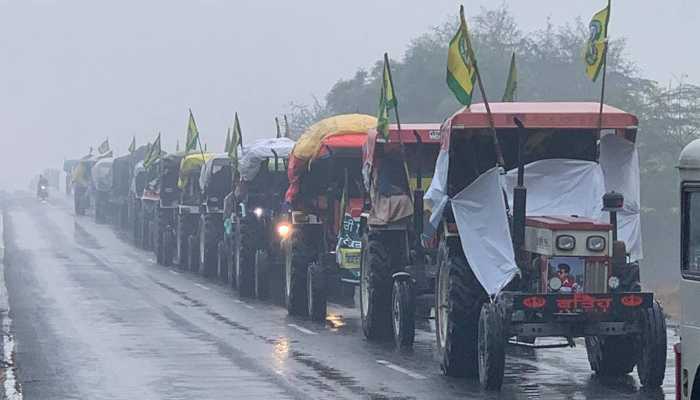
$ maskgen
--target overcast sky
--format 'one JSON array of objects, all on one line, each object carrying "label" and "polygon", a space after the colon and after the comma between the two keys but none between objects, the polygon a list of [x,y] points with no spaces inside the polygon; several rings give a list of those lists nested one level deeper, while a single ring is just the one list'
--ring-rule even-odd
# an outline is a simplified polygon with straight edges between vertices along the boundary
[{"label": "overcast sky", "polygon": [[[246,138],[274,135],[274,115],[286,111],[290,101],[309,102],[312,95],[322,97],[339,78],[351,76],[358,67],[368,67],[386,51],[399,59],[409,41],[455,14],[460,2],[449,0],[298,0],[294,1],[182,0],[0,0],[0,143],[4,152],[0,159],[0,188],[22,183],[44,166],[60,166],[63,159],[81,156],[107,136],[118,153],[124,153],[133,134],[141,144],[162,130],[165,149],[174,149],[176,139],[184,137],[188,106],[193,109],[204,142],[211,148],[221,148],[234,111],[238,111]],[[699,27],[700,0],[613,0],[610,36],[627,38],[629,55],[640,65],[643,75],[667,83],[669,79],[687,74],[686,82],[700,82],[700,56],[696,50]],[[543,27],[548,16],[555,24],[571,21],[580,15],[586,22],[593,13],[604,6],[604,0],[506,0],[525,32]],[[475,14],[481,6],[498,7],[499,1],[475,0],[464,2],[468,14]]]}]

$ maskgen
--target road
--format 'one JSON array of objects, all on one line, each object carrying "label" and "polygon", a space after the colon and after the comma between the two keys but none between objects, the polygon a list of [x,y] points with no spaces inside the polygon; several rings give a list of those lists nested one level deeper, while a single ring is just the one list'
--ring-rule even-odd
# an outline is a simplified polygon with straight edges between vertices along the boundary
[{"label": "road", "polygon": [[[582,341],[573,349],[534,350],[509,348],[505,384],[500,394],[482,392],[476,382],[445,377],[440,373],[430,324],[419,329],[413,352],[398,352],[388,345],[364,341],[357,309],[331,305],[326,325],[288,317],[285,309],[269,303],[239,300],[236,293],[221,285],[189,273],[156,265],[152,254],[135,248],[108,226],[95,224],[91,217],[74,217],[67,201],[55,198],[45,205],[30,196],[15,195],[6,202],[6,276],[16,348],[17,373],[25,399],[456,399],[659,399],[673,397],[673,366],[671,358],[663,391],[640,391],[636,375],[610,381],[598,378],[591,373]],[[670,330],[669,345],[678,339]]]}]

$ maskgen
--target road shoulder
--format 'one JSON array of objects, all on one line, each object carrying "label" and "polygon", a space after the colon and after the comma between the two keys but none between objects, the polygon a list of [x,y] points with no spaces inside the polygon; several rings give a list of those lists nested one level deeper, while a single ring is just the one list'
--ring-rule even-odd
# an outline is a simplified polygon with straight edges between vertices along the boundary
[{"label": "road shoulder", "polygon": [[1,344],[2,348],[2,359],[0,359],[0,381],[2,385],[0,392],[0,399],[17,400],[22,400],[21,385],[16,379],[15,350],[15,343],[14,338],[11,333],[12,323],[10,316],[10,310],[8,297],[8,293],[5,280],[5,228],[5,211],[0,212],[0,323],[1,329],[0,334],[2,338]]}]

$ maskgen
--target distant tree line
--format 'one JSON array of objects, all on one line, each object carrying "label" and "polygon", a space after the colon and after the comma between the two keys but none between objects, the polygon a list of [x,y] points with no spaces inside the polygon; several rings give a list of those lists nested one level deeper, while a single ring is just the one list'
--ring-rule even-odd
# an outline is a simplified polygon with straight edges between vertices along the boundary
[{"label": "distant tree line", "polygon": [[[676,282],[678,255],[678,197],[676,164],[679,153],[684,145],[700,136],[700,87],[681,82],[667,86],[641,76],[636,65],[626,53],[625,38],[612,38],[608,55],[606,103],[636,114],[640,120],[638,139],[642,177],[643,234],[646,258],[643,263],[643,279],[653,286],[660,283]],[[470,28],[479,64],[490,101],[499,101],[504,91],[511,52],[515,52],[518,69],[517,101],[599,101],[601,79],[594,85],[583,73],[582,54],[588,27],[579,19],[559,26],[548,19],[544,28],[525,34],[518,26],[513,15],[506,6],[494,9],[483,9],[470,20]],[[439,122],[455,112],[460,106],[445,84],[447,46],[457,27],[457,17],[412,40],[402,58],[391,62],[402,122]],[[311,105],[292,103],[290,123],[294,135],[300,135],[309,124],[330,115],[353,112],[376,115],[382,63],[379,58],[372,68],[358,70],[353,77],[339,80],[321,100],[315,98]],[[474,102],[482,101],[476,89]]]}]

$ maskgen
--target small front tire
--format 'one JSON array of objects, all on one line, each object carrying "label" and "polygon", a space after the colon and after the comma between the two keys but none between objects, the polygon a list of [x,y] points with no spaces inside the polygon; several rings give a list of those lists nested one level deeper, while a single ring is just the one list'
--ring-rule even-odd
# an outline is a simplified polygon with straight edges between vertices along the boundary
[{"label": "small front tire", "polygon": [[392,324],[394,336],[394,342],[398,348],[408,348],[412,347],[415,339],[415,297],[413,287],[413,282],[409,279],[394,281],[392,293]]}]

